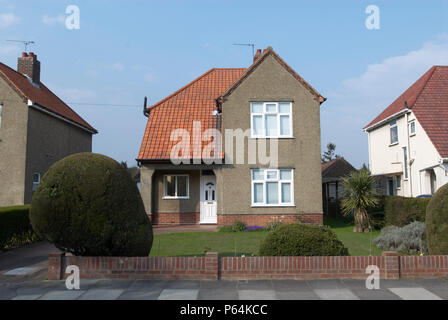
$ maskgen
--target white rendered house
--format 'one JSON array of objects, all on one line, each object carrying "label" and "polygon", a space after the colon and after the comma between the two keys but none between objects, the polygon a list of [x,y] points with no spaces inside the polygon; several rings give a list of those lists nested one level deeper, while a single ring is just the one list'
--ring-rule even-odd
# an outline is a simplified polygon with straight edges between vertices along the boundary
[{"label": "white rendered house", "polygon": [[441,186],[448,182],[448,66],[434,66],[428,71],[378,116],[363,129],[368,134],[370,170],[373,175],[378,177],[379,188],[383,194],[411,197],[422,195],[434,194]]}]

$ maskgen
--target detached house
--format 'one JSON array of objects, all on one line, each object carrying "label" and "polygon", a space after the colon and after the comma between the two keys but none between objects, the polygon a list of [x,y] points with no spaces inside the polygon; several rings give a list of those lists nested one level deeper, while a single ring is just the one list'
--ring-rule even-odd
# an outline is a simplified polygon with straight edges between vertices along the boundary
[{"label": "detached house", "polygon": [[378,176],[379,188],[384,194],[412,197],[423,195],[433,194],[443,185],[448,182],[448,66],[434,66],[429,70],[369,124],[364,129],[368,136],[370,169],[373,175]]},{"label": "detached house", "polygon": [[52,164],[70,154],[81,152],[90,152],[92,147],[92,135],[98,132],[45,86],[40,80],[40,63],[33,53],[23,53],[22,57],[18,58],[18,67],[16,71],[0,62],[0,206],[20,205],[31,202],[33,192],[39,183],[41,178]]},{"label": "detached house", "polygon": [[[307,223],[322,224],[322,196],[320,150],[320,105],[326,100],[276,54],[270,46],[261,53],[259,49],[250,68],[213,68],[161,101],[143,110],[148,119],[137,161],[141,167],[141,192],[147,212],[155,224],[193,224],[200,223],[228,225],[238,220],[250,225],[264,225],[276,219],[291,222],[299,220]],[[272,160],[278,154],[277,161],[267,162],[254,157],[265,145]],[[245,133],[241,144],[235,143],[229,148],[229,143],[239,133]],[[182,134],[193,147],[183,144],[179,149],[179,142]],[[217,147],[205,157],[203,151],[211,145]],[[258,143],[257,152],[248,145]],[[240,159],[238,153],[241,149],[245,150]],[[193,146],[202,144],[199,151]],[[218,135],[210,134],[217,131]]]}]

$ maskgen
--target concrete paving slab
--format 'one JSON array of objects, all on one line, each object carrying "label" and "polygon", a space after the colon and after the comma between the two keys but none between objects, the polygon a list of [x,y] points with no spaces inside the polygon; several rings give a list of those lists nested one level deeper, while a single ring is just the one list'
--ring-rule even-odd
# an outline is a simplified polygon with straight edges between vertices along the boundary
[{"label": "concrete paving slab", "polygon": [[323,300],[360,300],[353,292],[348,289],[313,289],[317,296],[318,296]]},{"label": "concrete paving slab", "polygon": [[165,288],[170,289],[199,289],[200,287],[200,281],[198,280],[174,280],[172,281],[166,281],[165,284]]},{"label": "concrete paving slab", "polygon": [[351,289],[352,292],[362,300],[400,300],[400,298],[396,295],[386,289],[380,289],[376,290],[372,289],[373,290],[365,289]]},{"label": "concrete paving slab", "polygon": [[95,282],[90,284],[90,288],[95,289],[128,289],[135,281],[136,280],[118,279],[100,279]]},{"label": "concrete paving slab", "polygon": [[309,291],[301,290],[303,291],[290,291],[292,292],[284,291],[276,291],[276,295],[277,299],[282,300],[317,300],[321,299],[311,290],[307,290]]},{"label": "concrete paving slab", "polygon": [[23,267],[19,268],[16,268],[8,271],[4,273],[4,275],[15,276],[20,276],[29,275],[41,270],[41,268]]},{"label": "concrete paving slab", "polygon": [[200,288],[203,289],[214,289],[218,290],[225,289],[236,289],[238,285],[238,281],[222,280],[202,280],[204,281],[200,281]]},{"label": "concrete paving slab", "polygon": [[34,284],[27,285],[21,286],[16,289],[18,295],[33,295],[37,294],[41,295],[46,293],[50,291],[59,290],[66,290],[65,282],[57,281],[42,281],[42,282]]},{"label": "concrete paving slab", "polygon": [[125,291],[122,289],[112,289],[109,288],[105,289],[90,289],[84,293],[84,294],[79,297],[79,300],[115,300]]},{"label": "concrete paving slab", "polygon": [[390,291],[397,295],[404,300],[441,300],[443,299],[429,291],[424,288],[416,287],[418,288],[411,288],[407,287],[409,288],[389,288]]},{"label": "concrete paving slab", "polygon": [[118,300],[155,300],[159,297],[162,290],[150,291],[130,291],[128,290],[119,296]]},{"label": "concrete paving slab", "polygon": [[308,284],[307,281],[303,280],[272,280],[272,285],[276,292],[286,291],[284,292],[301,291],[299,292],[307,291],[311,292],[312,290]]},{"label": "concrete paving slab", "polygon": [[275,300],[276,298],[276,294],[274,290],[238,290],[239,300]]},{"label": "concrete paving slab", "polygon": [[7,300],[11,299],[17,295],[15,288],[4,287],[0,287],[0,300]]},{"label": "concrete paving slab", "polygon": [[11,299],[12,300],[36,300],[42,295],[36,294],[34,295],[19,295]]},{"label": "concrete paving slab", "polygon": [[272,281],[270,280],[239,280],[238,283],[238,290],[272,290],[273,288]]},{"label": "concrete paving slab", "polygon": [[422,287],[413,279],[398,279],[394,280],[388,279],[381,279],[380,282],[380,288],[386,289],[391,288],[403,288]]},{"label": "concrete paving slab", "polygon": [[238,300],[239,297],[238,292],[236,289],[230,289],[226,288],[224,289],[200,289],[199,291],[198,300]]},{"label": "concrete paving slab", "polygon": [[164,289],[158,298],[158,300],[195,300],[197,299],[199,290],[197,289]]},{"label": "concrete paving slab", "polygon": [[86,292],[82,290],[58,290],[56,291],[52,291],[48,292],[40,297],[39,300],[74,300],[76,299],[84,293]]},{"label": "concrete paving slab", "polygon": [[160,291],[166,288],[167,286],[167,282],[172,281],[174,280],[166,280],[168,281],[162,280],[161,280],[139,279],[141,280],[136,280],[126,289],[130,291],[151,290],[160,290]]},{"label": "concrete paving slab", "polygon": [[308,285],[313,289],[345,289],[344,285],[340,279],[321,279],[319,280],[307,280]]}]

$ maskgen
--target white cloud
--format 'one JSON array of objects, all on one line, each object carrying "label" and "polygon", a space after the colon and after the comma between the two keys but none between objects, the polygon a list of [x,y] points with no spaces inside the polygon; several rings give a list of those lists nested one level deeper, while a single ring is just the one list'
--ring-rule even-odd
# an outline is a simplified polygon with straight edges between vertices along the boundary
[{"label": "white cloud", "polygon": [[119,62],[117,62],[107,66],[107,67],[105,68],[114,70],[119,71],[123,71],[125,68],[123,64]]},{"label": "white cloud", "polygon": [[61,14],[56,16],[50,16],[46,14],[42,18],[42,22],[47,25],[54,25],[56,24],[65,25],[65,16]]},{"label": "white cloud", "polygon": [[5,28],[18,24],[20,22],[20,18],[15,15],[16,14],[10,13],[0,13],[0,29]]},{"label": "white cloud", "polygon": [[329,92],[327,96],[328,100],[323,106],[322,115],[322,147],[331,141],[337,144],[339,153],[353,160],[358,167],[363,161],[368,162],[366,134],[362,133],[362,128],[372,120],[389,105],[433,65],[448,65],[448,35],[441,35],[433,40],[425,42],[420,48],[403,55],[390,57],[378,63],[368,65],[364,73],[358,77],[344,80],[337,90]]}]

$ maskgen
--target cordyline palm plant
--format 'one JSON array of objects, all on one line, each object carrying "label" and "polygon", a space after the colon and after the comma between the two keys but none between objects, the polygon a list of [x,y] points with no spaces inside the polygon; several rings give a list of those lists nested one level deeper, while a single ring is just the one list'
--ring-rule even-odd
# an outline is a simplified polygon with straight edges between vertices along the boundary
[{"label": "cordyline palm plant", "polygon": [[371,176],[369,170],[361,170],[357,172],[355,171],[342,179],[344,193],[344,197],[341,202],[344,215],[348,215],[354,212],[354,219],[355,223],[354,232],[368,232],[370,229],[370,223],[367,208],[376,206],[378,203],[374,189],[374,185],[375,179]]}]

